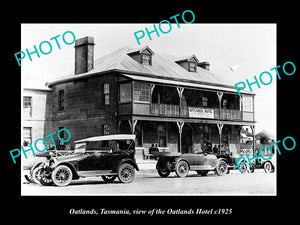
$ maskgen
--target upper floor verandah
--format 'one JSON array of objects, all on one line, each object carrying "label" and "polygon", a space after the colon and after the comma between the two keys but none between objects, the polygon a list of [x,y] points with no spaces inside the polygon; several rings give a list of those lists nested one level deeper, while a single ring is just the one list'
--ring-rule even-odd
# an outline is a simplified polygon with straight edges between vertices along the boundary
[{"label": "upper floor verandah", "polygon": [[158,83],[138,81],[124,81],[119,83],[118,88],[119,92],[118,101],[118,115],[138,115],[160,117],[196,118],[225,120],[246,121],[254,122],[254,95],[244,94],[240,97],[236,92],[222,90],[222,88],[213,90],[202,88],[187,87],[169,84],[168,82],[164,83]]}]

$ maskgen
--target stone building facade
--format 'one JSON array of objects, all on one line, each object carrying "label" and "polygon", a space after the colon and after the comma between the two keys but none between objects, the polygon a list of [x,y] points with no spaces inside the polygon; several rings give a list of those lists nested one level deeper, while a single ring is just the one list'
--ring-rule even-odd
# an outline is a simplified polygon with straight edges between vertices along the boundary
[{"label": "stone building facade", "polygon": [[[151,144],[156,144],[163,150],[187,153],[198,151],[203,151],[209,146],[211,151],[240,153],[240,131],[243,126],[249,126],[254,130],[255,125],[254,110],[254,94],[244,91],[241,99],[237,93],[235,87],[224,78],[209,71],[209,63],[199,61],[195,55],[184,57],[177,59],[171,56],[157,53],[147,46],[136,49],[124,47],[94,61],[94,41],[92,37],[85,37],[75,41],[75,72],[46,84],[49,89],[44,97],[46,107],[49,112],[45,112],[44,134],[49,134],[63,128],[67,128],[72,134],[71,140],[61,149],[70,149],[74,147],[72,142],[79,139],[94,136],[121,133],[135,133],[138,148],[149,148]],[[59,140],[55,140],[58,144]]]}]

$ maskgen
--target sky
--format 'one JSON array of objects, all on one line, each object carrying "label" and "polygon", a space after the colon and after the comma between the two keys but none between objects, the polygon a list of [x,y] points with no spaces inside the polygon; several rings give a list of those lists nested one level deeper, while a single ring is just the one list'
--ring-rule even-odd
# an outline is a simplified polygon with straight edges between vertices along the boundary
[{"label": "sky", "polygon": [[[23,86],[41,87],[45,82],[54,80],[64,75],[74,71],[75,60],[75,55],[74,44],[70,45],[66,45],[61,38],[66,31],[72,31],[75,35],[77,39],[87,36],[94,37],[95,46],[94,49],[94,59],[98,58],[125,46],[136,48],[147,45],[155,52],[165,53],[180,58],[180,57],[194,54],[201,61],[208,61],[210,64],[210,71],[226,78],[234,84],[245,80],[254,81],[254,75],[258,78],[262,72],[267,71],[273,75],[273,80],[271,84],[266,86],[262,85],[260,89],[255,85],[252,86],[255,95],[255,107],[256,133],[262,130],[266,130],[276,135],[276,85],[277,79],[274,71],[269,70],[276,66],[276,24],[269,23],[267,24],[245,24],[241,23],[235,24],[204,24],[196,23],[188,24],[180,23],[180,28],[174,23],[170,32],[166,34],[160,33],[159,38],[154,32],[151,36],[152,40],[148,39],[147,35],[142,39],[140,39],[141,45],[139,45],[135,38],[134,33],[147,27],[151,31],[153,24],[21,24],[21,47],[20,51],[25,51],[26,47],[30,53],[34,50],[34,45],[38,48],[39,44],[44,41],[49,41],[52,45],[52,52],[47,55],[40,54],[40,58],[35,54],[31,54],[32,60],[31,62],[27,56],[22,60],[21,73]],[[58,39],[61,49],[58,49],[54,40],[49,39],[58,35],[61,35]],[[44,51],[47,51],[47,46],[44,44]],[[70,36],[66,35],[66,39],[71,40]],[[164,31],[169,27],[162,27]],[[265,82],[267,82],[269,78],[264,78]]]}]

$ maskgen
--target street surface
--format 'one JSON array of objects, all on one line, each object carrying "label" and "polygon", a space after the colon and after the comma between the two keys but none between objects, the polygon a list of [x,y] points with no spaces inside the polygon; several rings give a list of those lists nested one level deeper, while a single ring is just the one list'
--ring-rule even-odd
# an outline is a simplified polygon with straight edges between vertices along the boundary
[{"label": "street surface", "polygon": [[212,171],[207,174],[207,176],[201,176],[191,170],[186,178],[179,178],[175,176],[175,173],[171,173],[169,177],[165,178],[161,178],[154,169],[154,165],[151,165],[152,169],[141,169],[140,171],[136,171],[136,178],[131,184],[121,184],[117,178],[113,183],[106,183],[99,177],[81,178],[78,180],[72,181],[69,186],[63,187],[49,186],[45,186],[29,183],[22,178],[21,195],[106,195],[276,195],[276,172],[267,174],[263,169],[256,169],[254,173],[248,173],[242,174],[237,170],[232,171],[228,174],[224,176],[218,176]]}]

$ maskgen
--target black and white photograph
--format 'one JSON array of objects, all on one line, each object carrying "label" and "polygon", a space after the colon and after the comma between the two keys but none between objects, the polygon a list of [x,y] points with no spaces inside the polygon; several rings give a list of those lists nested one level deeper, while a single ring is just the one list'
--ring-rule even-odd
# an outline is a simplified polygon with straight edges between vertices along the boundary
[{"label": "black and white photograph", "polygon": [[271,222],[281,217],[290,220],[297,215],[297,188],[298,156],[296,143],[298,130],[297,43],[295,6],[287,2],[277,3],[266,7],[261,3],[206,2],[188,4],[143,2],[122,4],[114,2],[112,7],[105,2],[48,3],[46,8],[43,4],[9,7],[3,19],[5,27],[2,32],[3,60],[2,88],[3,112],[3,166],[1,183],[4,188],[3,195],[7,200],[2,215],[11,219],[22,218],[24,223],[82,223],[106,223],[159,222],[210,223],[232,223],[250,221],[254,223]]},{"label": "black and white photograph", "polygon": [[[276,67],[276,24],[190,24],[164,22],[161,26],[147,24],[22,24],[22,49],[25,53],[20,53],[22,68],[22,130],[22,195],[276,195],[276,149],[271,144],[276,141],[276,80],[266,76],[258,76],[264,71],[269,71],[275,79],[276,72],[269,69]],[[235,84],[244,81],[244,89],[237,90]],[[287,64],[287,72],[294,68]],[[255,74],[259,80],[255,83]]]}]

